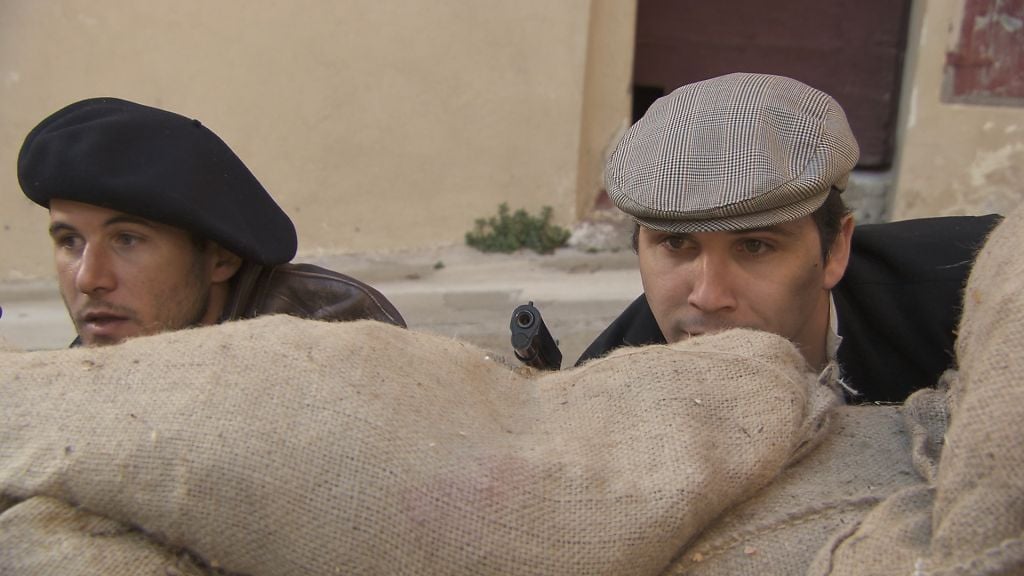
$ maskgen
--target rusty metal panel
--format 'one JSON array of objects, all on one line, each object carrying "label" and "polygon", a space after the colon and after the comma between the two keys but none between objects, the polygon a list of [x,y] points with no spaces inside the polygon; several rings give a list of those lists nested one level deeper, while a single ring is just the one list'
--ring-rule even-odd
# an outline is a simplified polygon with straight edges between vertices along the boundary
[{"label": "rusty metal panel", "polygon": [[966,0],[956,48],[947,54],[945,76],[944,97],[946,101],[980,104],[1024,105],[1024,0]]},{"label": "rusty metal panel", "polygon": [[892,160],[910,0],[716,0],[638,0],[634,82],[643,107],[645,97],[668,91],[687,83],[731,72],[742,71],[780,74],[796,78],[833,95],[845,109],[861,147],[860,168],[887,168]]}]

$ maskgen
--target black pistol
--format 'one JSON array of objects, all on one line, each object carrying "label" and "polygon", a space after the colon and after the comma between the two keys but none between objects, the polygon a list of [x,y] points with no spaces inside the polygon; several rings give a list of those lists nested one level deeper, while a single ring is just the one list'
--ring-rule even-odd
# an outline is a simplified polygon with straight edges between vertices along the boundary
[{"label": "black pistol", "polygon": [[562,356],[557,343],[551,335],[544,322],[539,311],[532,302],[516,307],[512,314],[510,325],[511,335],[511,342],[517,358],[524,363],[532,367],[543,370],[559,370],[561,366]]}]

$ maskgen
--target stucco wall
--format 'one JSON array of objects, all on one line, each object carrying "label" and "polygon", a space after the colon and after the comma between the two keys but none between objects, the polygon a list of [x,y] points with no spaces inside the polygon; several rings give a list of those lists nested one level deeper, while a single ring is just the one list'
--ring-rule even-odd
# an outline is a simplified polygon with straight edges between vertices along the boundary
[{"label": "stucco wall", "polygon": [[[169,3],[125,2],[118,0],[40,0],[30,2],[0,1],[0,281],[49,276],[51,268],[45,212],[24,199],[17,186],[14,161],[25,133],[45,115],[77,99],[102,95],[123,97],[199,118],[230,144],[295,221],[300,237],[300,256],[321,253],[395,249],[459,242],[477,217],[494,214],[500,201],[532,210],[551,204],[560,223],[571,223],[596,192],[602,151],[627,114],[634,2],[611,0],[432,0],[368,0],[268,2],[181,0]],[[594,53],[605,61],[587,65]],[[616,95],[594,94],[612,87]]]},{"label": "stucco wall", "polygon": [[592,210],[598,195],[604,188],[603,173],[606,160],[630,123],[632,95],[631,88],[637,6],[635,0],[594,0],[589,26],[589,43],[584,86],[584,105],[582,110],[580,161],[578,172],[576,215],[583,216]]},{"label": "stucco wall", "polygon": [[1006,213],[1024,200],[1024,108],[1013,105],[1000,106],[943,102],[942,94],[947,68],[947,53],[955,50],[961,29],[964,0],[915,0],[911,19],[911,36],[908,45],[907,73],[901,115],[902,121],[899,147],[897,184],[892,200],[892,217],[897,220],[924,216],[999,213]]}]

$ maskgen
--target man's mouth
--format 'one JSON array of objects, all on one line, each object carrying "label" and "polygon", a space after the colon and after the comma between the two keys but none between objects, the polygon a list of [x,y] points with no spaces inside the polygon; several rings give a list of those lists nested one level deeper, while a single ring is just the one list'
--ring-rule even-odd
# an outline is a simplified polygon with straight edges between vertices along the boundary
[{"label": "man's mouth", "polygon": [[118,311],[107,309],[93,309],[79,314],[77,325],[79,334],[87,344],[119,341],[128,336],[132,330],[130,326],[134,321],[134,316],[128,311]]},{"label": "man's mouth", "polygon": [[740,323],[736,323],[719,320],[704,320],[697,322],[688,322],[684,325],[679,326],[680,333],[682,338],[696,337],[716,333],[735,328],[742,328],[747,327]]},{"label": "man's mouth", "polygon": [[127,320],[127,316],[109,312],[91,312],[81,315],[82,323],[87,324],[103,325],[115,322]]},{"label": "man's mouth", "polygon": [[680,329],[684,338],[695,337],[722,332],[727,330],[736,329],[745,329],[762,330],[762,328],[755,327],[740,323],[733,323],[719,322],[714,324],[708,323],[704,323],[698,327],[692,327],[689,329]]}]

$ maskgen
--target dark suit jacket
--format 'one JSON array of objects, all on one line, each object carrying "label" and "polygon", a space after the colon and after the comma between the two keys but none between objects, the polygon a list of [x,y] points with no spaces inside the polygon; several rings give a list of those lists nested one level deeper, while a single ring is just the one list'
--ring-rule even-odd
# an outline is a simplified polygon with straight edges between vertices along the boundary
[{"label": "dark suit jacket", "polygon": [[[886,401],[900,402],[916,389],[934,385],[943,371],[952,365],[956,328],[960,318],[962,292],[976,254],[991,228],[1001,219],[998,215],[977,217],[946,217],[857,226],[852,238],[850,263],[842,279],[832,292],[837,312],[839,333],[843,340],[838,352],[838,359],[845,382],[861,394],[848,398],[854,402]],[[584,351],[577,363],[603,355],[615,348],[665,342],[645,298],[642,294]]]}]

